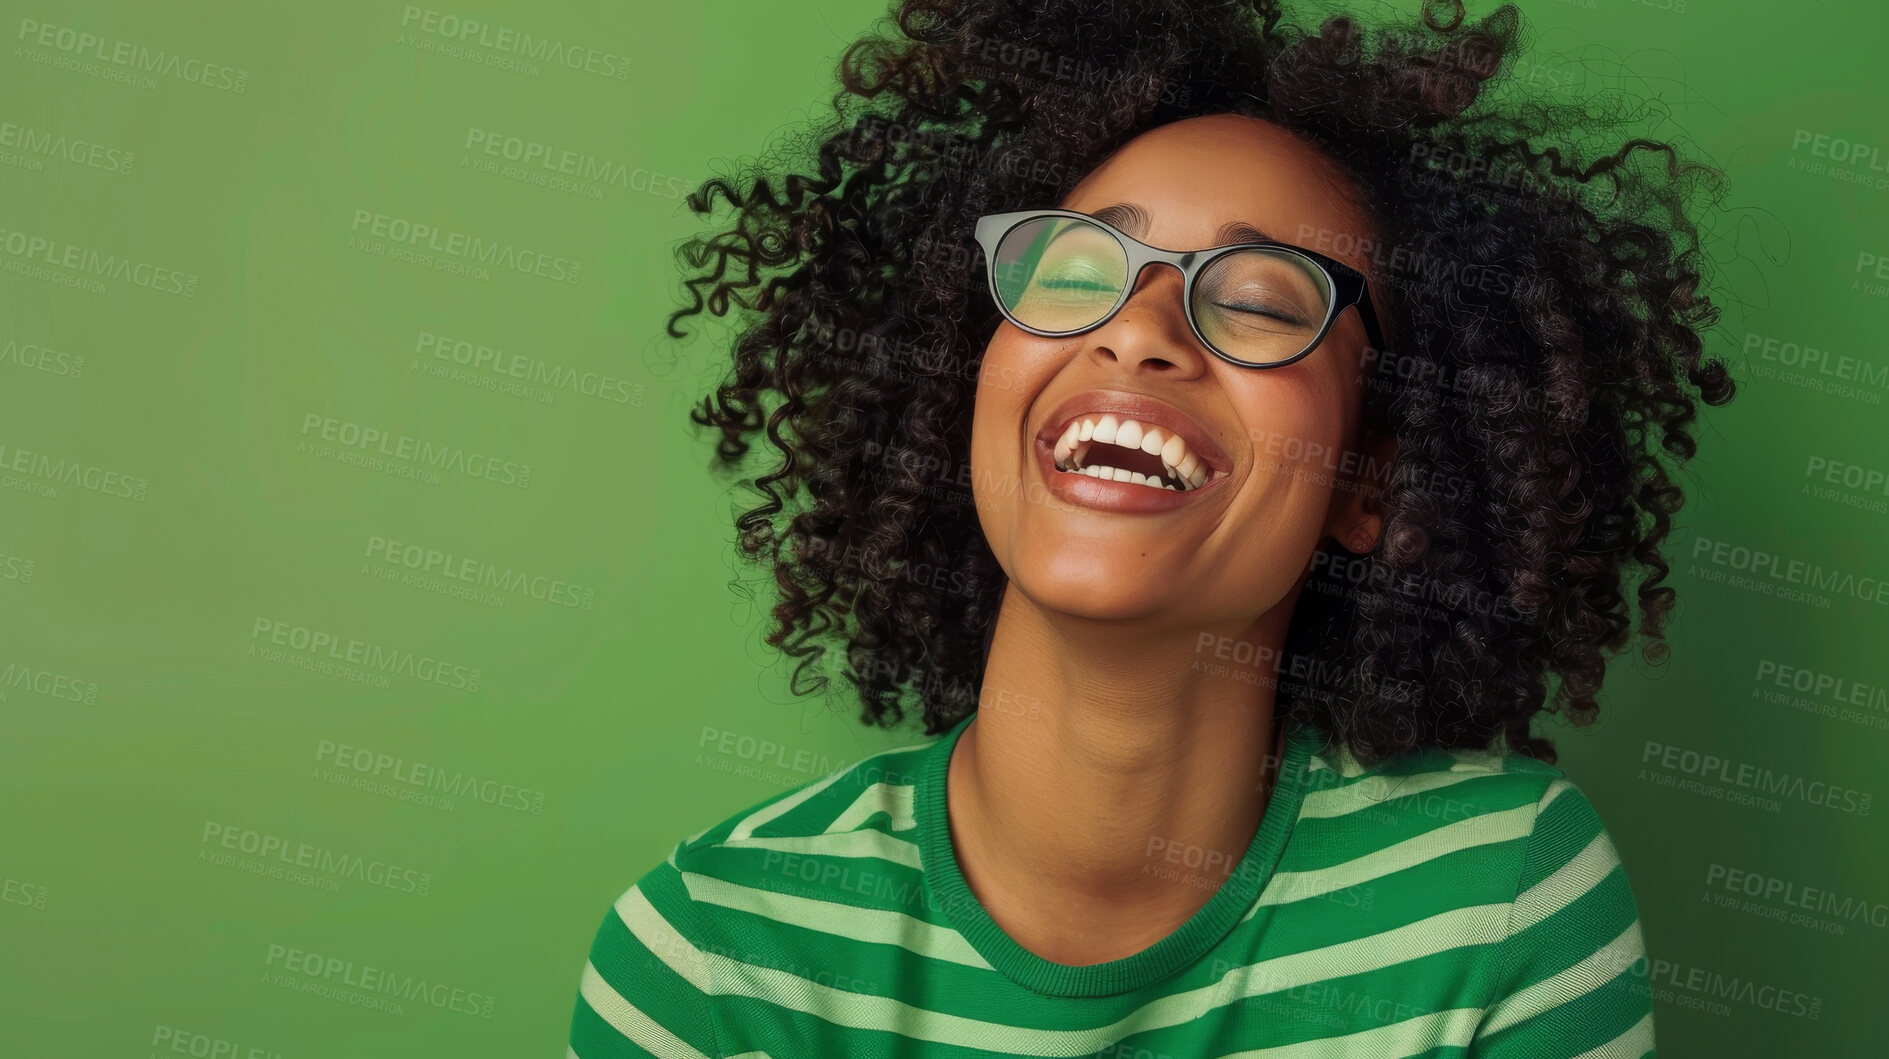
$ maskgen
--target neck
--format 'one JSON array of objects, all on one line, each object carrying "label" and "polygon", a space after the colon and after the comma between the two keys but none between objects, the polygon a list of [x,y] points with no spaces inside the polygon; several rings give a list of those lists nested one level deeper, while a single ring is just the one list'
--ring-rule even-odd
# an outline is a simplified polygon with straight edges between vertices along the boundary
[{"label": "neck", "polygon": [[1263,660],[1278,659],[1297,590],[1256,621],[1216,628],[1086,619],[1042,610],[1009,585],[1004,592],[983,680],[978,713],[961,734],[949,764],[947,792],[954,844],[967,883],[993,916],[1019,943],[1061,962],[1097,962],[1138,951],[1176,929],[1212,897],[1240,861],[1258,829],[1284,742],[1274,726],[1275,672]]}]

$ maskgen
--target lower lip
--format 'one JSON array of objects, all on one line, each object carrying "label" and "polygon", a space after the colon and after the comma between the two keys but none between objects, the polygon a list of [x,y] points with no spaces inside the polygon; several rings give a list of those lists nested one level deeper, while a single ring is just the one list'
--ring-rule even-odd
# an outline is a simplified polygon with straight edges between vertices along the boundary
[{"label": "lower lip", "polygon": [[1211,481],[1198,488],[1184,491],[1154,488],[1134,483],[1100,479],[1083,474],[1061,471],[1056,468],[1052,443],[1038,438],[1032,445],[1038,467],[1051,494],[1068,503],[1096,509],[1124,513],[1160,513],[1175,510],[1195,502],[1204,495],[1217,490],[1228,475],[1217,472]]}]

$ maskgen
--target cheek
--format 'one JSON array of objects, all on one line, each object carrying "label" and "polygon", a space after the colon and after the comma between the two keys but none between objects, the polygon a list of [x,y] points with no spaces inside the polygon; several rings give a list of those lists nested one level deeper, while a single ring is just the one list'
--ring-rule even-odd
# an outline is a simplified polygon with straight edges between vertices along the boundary
[{"label": "cheek", "polygon": [[1034,394],[1041,390],[1044,380],[1039,377],[1042,358],[1030,356],[1015,339],[1007,339],[1001,328],[979,359],[976,380],[974,438],[982,438],[997,433],[1009,439],[1020,430]]},{"label": "cheek", "polygon": [[1261,380],[1246,393],[1236,397],[1246,426],[1246,436],[1240,439],[1261,466],[1274,463],[1296,464],[1315,457],[1317,449],[1333,444],[1343,434],[1343,413],[1333,387],[1325,380],[1308,374]]},{"label": "cheek", "polygon": [[1277,510],[1283,515],[1288,508],[1307,518],[1324,518],[1325,498],[1335,486],[1346,457],[1342,449],[1348,415],[1341,402],[1341,390],[1325,380],[1308,377],[1303,379],[1282,379],[1244,398],[1246,436],[1240,440],[1252,457],[1254,486],[1274,499],[1265,502],[1276,505],[1282,493],[1305,498],[1302,512],[1295,501]]},{"label": "cheek", "polygon": [[986,347],[978,362],[977,386],[979,404],[987,399],[1017,401],[1040,387],[1040,380],[1032,381],[1031,376],[1046,359],[1028,347],[1037,340],[1018,331],[1006,323],[1000,327]]},{"label": "cheek", "polygon": [[980,469],[987,471],[998,466],[1017,431],[1021,413],[1014,403],[1011,392],[1000,385],[1008,369],[1001,357],[993,350],[987,351],[980,366],[974,397],[971,429],[969,461],[974,471]]}]

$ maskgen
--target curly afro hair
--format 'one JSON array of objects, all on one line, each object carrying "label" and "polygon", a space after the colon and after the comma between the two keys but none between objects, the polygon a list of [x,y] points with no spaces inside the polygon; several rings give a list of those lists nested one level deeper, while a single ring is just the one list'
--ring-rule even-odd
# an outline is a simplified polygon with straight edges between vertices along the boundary
[{"label": "curly afro hair", "polygon": [[1519,752],[1553,764],[1554,746],[1529,728],[1544,709],[1584,726],[1594,718],[1607,660],[1629,642],[1626,568],[1636,564],[1645,661],[1664,661],[1663,624],[1676,598],[1660,548],[1684,497],[1662,463],[1694,456],[1695,397],[1722,406],[1735,391],[1722,361],[1703,362],[1701,334],[1719,315],[1703,288],[1695,199],[1722,196],[1723,174],[1649,138],[1591,145],[1626,120],[1593,103],[1502,97],[1523,32],[1512,5],[1468,21],[1459,2],[1428,2],[1414,19],[1372,29],[1339,14],[1310,29],[1289,27],[1271,0],[904,0],[881,28],[844,51],[831,116],[735,175],[706,180],[686,201],[703,218],[724,198],[733,218],[681,247],[687,298],[667,321],[672,338],[688,316],[740,309],[728,372],[690,418],[719,431],[715,466],[729,474],[745,465],[750,435],[763,431],[781,457],[748,482],[761,496],[735,520],[743,559],[771,568],[778,596],[766,642],[794,658],[794,694],[829,686],[824,638],[845,640],[843,675],[859,691],[863,723],[891,729],[915,708],[932,735],[974,711],[1005,577],[982,534],[964,474],[979,359],[1001,319],[987,292],[972,228],[980,215],[1056,204],[1093,166],[1143,130],[1191,116],[1234,112],[1284,125],[1343,165],[1368,220],[1373,287],[1396,353],[1365,358],[1365,425],[1395,435],[1395,455],[1376,483],[1385,525],[1380,544],[1362,556],[1324,541],[1296,606],[1276,682],[1279,714],[1370,763],[1418,746]]}]

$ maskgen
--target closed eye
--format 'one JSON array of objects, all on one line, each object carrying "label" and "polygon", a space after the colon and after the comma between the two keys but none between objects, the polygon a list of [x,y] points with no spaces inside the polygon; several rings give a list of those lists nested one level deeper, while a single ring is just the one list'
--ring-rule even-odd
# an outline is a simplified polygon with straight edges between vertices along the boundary
[{"label": "closed eye", "polygon": [[1264,306],[1235,303],[1214,302],[1215,307],[1244,314],[1262,316],[1297,326],[1306,326],[1306,321],[1297,314]]}]

